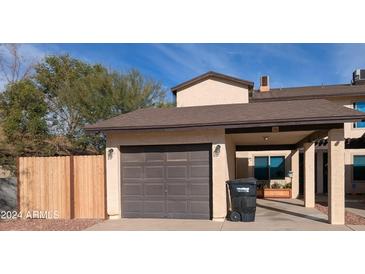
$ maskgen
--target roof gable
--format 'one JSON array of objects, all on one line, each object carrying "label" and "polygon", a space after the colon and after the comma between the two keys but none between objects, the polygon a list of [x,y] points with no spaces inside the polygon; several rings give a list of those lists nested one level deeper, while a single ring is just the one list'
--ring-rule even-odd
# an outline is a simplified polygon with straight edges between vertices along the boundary
[{"label": "roof gable", "polygon": [[205,80],[210,79],[222,80],[226,82],[232,83],[236,85],[244,86],[248,86],[249,88],[253,88],[254,84],[253,82],[222,74],[212,71],[210,71],[206,73],[189,80],[182,83],[176,86],[171,88],[171,91],[175,94],[179,91],[188,87],[192,86]]}]

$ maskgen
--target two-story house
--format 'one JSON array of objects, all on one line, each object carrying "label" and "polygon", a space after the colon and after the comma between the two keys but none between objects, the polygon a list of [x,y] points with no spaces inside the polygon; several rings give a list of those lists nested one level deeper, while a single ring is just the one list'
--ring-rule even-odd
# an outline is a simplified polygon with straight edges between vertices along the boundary
[{"label": "two-story house", "polygon": [[315,193],[328,192],[329,208],[329,223],[344,224],[344,193],[365,192],[365,147],[361,137],[365,131],[365,112],[365,87],[358,71],[351,84],[340,85],[270,89],[269,77],[262,77],[259,90],[255,90],[253,82],[213,72],[207,73],[173,87],[172,91],[176,99],[176,108],[154,108],[142,109],[87,126],[85,130],[105,133],[107,138],[106,159],[107,187],[107,210],[110,218],[178,218],[223,220],[227,213],[227,203],[226,180],[254,176],[259,180],[271,183],[291,183],[293,199],[303,192],[305,207],[315,207]]}]

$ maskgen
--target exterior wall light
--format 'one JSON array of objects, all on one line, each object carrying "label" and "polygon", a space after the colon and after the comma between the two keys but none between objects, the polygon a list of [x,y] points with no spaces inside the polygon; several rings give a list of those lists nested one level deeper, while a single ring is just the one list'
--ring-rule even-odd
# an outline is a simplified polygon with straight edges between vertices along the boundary
[{"label": "exterior wall light", "polygon": [[221,148],[221,145],[216,145],[214,151],[214,155],[215,157],[219,156]]},{"label": "exterior wall light", "polygon": [[108,150],[108,158],[109,160],[112,159],[113,155],[113,151],[114,151],[112,148]]}]

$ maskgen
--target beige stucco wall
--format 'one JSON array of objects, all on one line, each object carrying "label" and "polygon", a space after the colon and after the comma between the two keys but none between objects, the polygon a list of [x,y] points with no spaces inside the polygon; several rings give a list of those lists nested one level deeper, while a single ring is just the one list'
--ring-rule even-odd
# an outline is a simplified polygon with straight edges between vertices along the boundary
[{"label": "beige stucco wall", "polygon": [[291,178],[287,176],[289,171],[291,170],[291,150],[285,150],[281,151],[236,151],[236,178],[254,177],[254,160],[256,156],[285,156],[285,173],[286,175],[285,180],[270,180],[270,183],[278,183],[283,184],[291,182]]},{"label": "beige stucco wall", "polygon": [[299,149],[295,149],[297,150],[293,150],[290,155],[291,159],[291,163],[292,179],[292,198],[297,198],[299,194],[299,167],[300,169],[299,162],[299,156],[300,152]]},{"label": "beige stucco wall", "polygon": [[[120,151],[119,147],[123,145],[149,145],[211,143],[212,145],[212,172],[213,220],[224,220],[227,211],[226,192],[226,187],[225,183],[233,173],[234,167],[231,166],[234,161],[234,155],[232,152],[234,147],[229,138],[226,140],[224,129],[216,129],[212,130],[169,131],[130,133],[119,133],[115,132],[107,134],[107,146],[106,150],[107,160],[107,211],[110,218],[121,218],[121,186]],[[221,145],[220,152],[217,156],[214,152],[217,145]],[[108,157],[108,153],[109,149],[113,149],[113,157]]]},{"label": "beige stucco wall", "polygon": [[315,143],[306,143],[303,145],[304,153],[304,199],[305,207],[310,207],[310,208],[315,206]]},{"label": "beige stucco wall", "polygon": [[225,82],[212,79],[208,79],[206,80],[184,89],[177,92],[176,97],[176,103],[177,107],[199,106],[204,105],[233,104],[242,103],[249,103],[248,87],[244,87]]},{"label": "beige stucco wall", "polygon": [[345,177],[345,163],[344,159],[345,154],[344,133],[344,129],[334,129],[329,131],[328,152],[329,165],[328,166],[328,176],[330,184],[328,190],[328,217],[329,223],[334,224],[341,224],[341,225],[345,223],[345,187],[344,183]]},{"label": "beige stucco wall", "polygon": [[[351,96],[353,97],[349,97],[333,98],[327,100],[329,100],[349,108],[353,109],[353,104],[360,101],[365,103],[365,96],[355,96],[357,97]],[[354,123],[344,123],[344,137],[347,138],[358,138],[365,134],[365,128],[356,128],[354,127]]]}]

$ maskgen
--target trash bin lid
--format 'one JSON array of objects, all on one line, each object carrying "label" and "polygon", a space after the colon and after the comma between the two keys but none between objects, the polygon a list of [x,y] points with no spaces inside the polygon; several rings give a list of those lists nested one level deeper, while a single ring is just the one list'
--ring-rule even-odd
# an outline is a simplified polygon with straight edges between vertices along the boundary
[{"label": "trash bin lid", "polygon": [[238,179],[230,180],[227,181],[228,184],[243,183],[248,184],[257,184],[257,179],[253,177],[249,177],[247,178],[242,178]]}]

